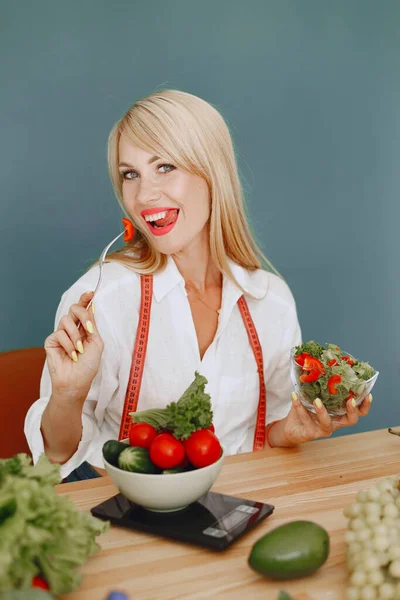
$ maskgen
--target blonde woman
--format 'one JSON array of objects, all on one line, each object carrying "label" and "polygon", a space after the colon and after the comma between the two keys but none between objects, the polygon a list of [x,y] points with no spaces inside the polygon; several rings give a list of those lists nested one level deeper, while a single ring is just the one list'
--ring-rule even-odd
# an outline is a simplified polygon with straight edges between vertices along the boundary
[{"label": "blonde woman", "polygon": [[211,396],[216,434],[230,455],[268,446],[289,447],[332,434],[333,429],[353,424],[370,409],[369,398],[357,410],[349,401],[347,414],[334,424],[322,404],[316,401],[316,416],[306,411],[292,391],[289,373],[289,349],[302,342],[293,293],[256,246],[245,216],[242,192],[230,134],[221,114],[204,100],[182,91],[166,90],[139,100],[114,127],[109,138],[109,169],[116,195],[126,216],[133,221],[137,234],[124,248],[109,255],[94,309],[86,309],[99,276],[98,265],[91,268],[63,294],[56,316],[55,331],[45,341],[47,358],[41,381],[41,398],[34,403],[26,417],[25,431],[35,462],[43,451],[62,466],[62,475],[70,479],[94,476],[103,465],[101,449],[105,440],[118,439],[124,405],[138,353],[141,328],[147,327],[147,346],[140,356],[142,378],[135,386],[137,410],[164,406],[180,397],[198,371],[208,379],[207,390]]}]

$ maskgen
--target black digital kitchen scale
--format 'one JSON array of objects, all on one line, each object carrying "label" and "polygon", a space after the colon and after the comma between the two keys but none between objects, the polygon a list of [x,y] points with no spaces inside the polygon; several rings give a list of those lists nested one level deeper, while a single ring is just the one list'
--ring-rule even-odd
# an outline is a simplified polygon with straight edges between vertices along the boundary
[{"label": "black digital kitchen scale", "polygon": [[104,520],[109,520],[112,524],[123,527],[206,547],[218,551],[223,550],[273,512],[275,506],[271,505],[212,492],[208,492],[197,501],[182,510],[165,513],[150,511],[132,503],[121,494],[115,496],[93,508],[91,512],[94,516]]}]

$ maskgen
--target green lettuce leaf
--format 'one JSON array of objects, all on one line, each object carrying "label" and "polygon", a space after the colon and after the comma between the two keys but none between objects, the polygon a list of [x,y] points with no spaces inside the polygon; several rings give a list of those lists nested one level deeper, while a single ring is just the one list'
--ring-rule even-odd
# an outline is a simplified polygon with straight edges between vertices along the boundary
[{"label": "green lettuce leaf", "polygon": [[158,430],[170,430],[177,439],[187,439],[196,430],[209,427],[211,425],[213,416],[210,395],[205,392],[205,386],[207,383],[207,379],[196,371],[195,378],[177,402],[172,402],[163,409],[151,409],[144,411],[130,413],[133,423],[137,423],[144,422],[150,424]]},{"label": "green lettuce leaf", "polygon": [[369,363],[357,361],[352,367],[354,371],[358,374],[358,376],[364,380],[367,380],[373,377],[375,372],[373,368]]},{"label": "green lettuce leaf", "polygon": [[38,589],[34,589],[18,590],[11,590],[2,594],[0,597],[0,600],[53,600],[54,596],[50,595],[50,593],[44,590]]},{"label": "green lettuce leaf", "polygon": [[324,350],[323,346],[316,342],[312,340],[307,342],[303,342],[301,345],[295,347],[295,354],[296,356],[305,352],[314,357],[320,359],[321,355]]},{"label": "green lettuce leaf", "polygon": [[0,459],[0,484],[7,475],[14,475],[24,478],[36,480],[43,484],[54,485],[61,483],[60,468],[58,464],[54,464],[49,461],[45,455],[41,455],[36,465],[32,465],[31,457],[23,453],[20,453],[9,459]]},{"label": "green lettuce leaf", "polygon": [[95,540],[96,536],[107,530],[109,523],[101,521],[84,512],[79,511],[68,497],[57,495],[52,484],[60,482],[59,465],[50,463],[44,454],[34,467],[29,456],[20,454],[10,459],[0,461],[1,484],[0,489],[0,592],[5,592],[30,589],[32,578],[37,575],[43,577],[49,585],[52,594],[59,595],[68,593],[80,586],[81,576],[76,568],[83,565],[88,557],[100,549]]}]

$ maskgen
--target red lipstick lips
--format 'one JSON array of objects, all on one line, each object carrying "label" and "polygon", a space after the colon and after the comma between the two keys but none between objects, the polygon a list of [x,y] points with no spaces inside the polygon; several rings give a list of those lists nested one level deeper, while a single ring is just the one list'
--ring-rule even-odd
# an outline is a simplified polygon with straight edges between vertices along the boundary
[{"label": "red lipstick lips", "polygon": [[[155,207],[150,209],[146,209],[141,212],[142,219],[144,218],[149,230],[153,235],[158,236],[165,235],[171,231],[175,225],[177,221],[179,213],[179,209],[167,207]],[[163,225],[157,225],[156,222],[165,220],[168,221]],[[153,215],[157,218],[155,219],[145,219]]]}]

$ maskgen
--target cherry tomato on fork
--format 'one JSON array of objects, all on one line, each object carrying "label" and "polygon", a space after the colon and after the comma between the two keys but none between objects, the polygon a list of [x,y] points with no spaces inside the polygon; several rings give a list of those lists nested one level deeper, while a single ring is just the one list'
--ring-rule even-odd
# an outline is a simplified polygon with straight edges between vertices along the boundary
[{"label": "cherry tomato on fork", "polygon": [[126,242],[132,240],[134,236],[135,231],[133,223],[128,219],[126,218],[122,218],[122,222],[124,226],[125,230],[125,234],[123,240]]}]

